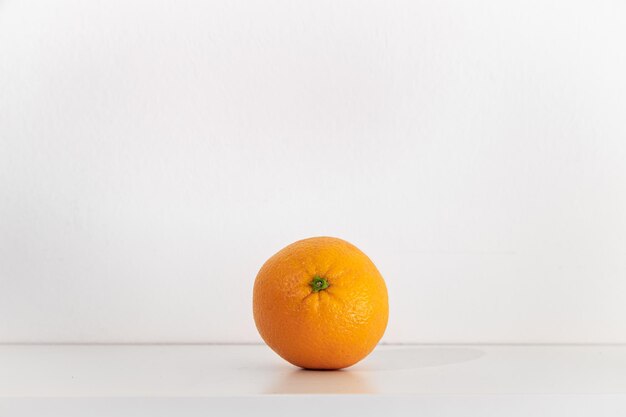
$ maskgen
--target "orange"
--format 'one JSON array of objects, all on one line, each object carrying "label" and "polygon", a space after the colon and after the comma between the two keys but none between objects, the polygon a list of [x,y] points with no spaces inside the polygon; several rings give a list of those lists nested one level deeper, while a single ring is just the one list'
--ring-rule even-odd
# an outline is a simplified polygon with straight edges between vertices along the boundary
[{"label": "orange", "polygon": [[311,369],[339,369],[353,365],[365,357],[373,350],[385,331],[388,319],[388,298],[385,282],[373,262],[355,246],[341,239],[330,237],[315,237],[298,241],[284,248],[267,260],[258,273],[254,284],[253,301],[254,318],[259,333],[270,348],[287,361],[299,367]]}]

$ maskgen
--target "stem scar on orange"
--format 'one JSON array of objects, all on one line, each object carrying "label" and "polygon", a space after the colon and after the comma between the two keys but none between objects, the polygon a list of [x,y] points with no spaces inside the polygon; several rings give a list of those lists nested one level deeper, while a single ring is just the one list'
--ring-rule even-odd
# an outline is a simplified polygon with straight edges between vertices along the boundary
[{"label": "stem scar on orange", "polygon": [[294,365],[309,369],[339,369],[353,365],[365,357],[373,350],[385,331],[388,319],[388,298],[385,282],[373,262],[355,246],[341,239],[330,237],[313,237],[290,244],[268,259],[257,274],[253,294],[253,310],[256,327],[266,344],[283,358]]}]

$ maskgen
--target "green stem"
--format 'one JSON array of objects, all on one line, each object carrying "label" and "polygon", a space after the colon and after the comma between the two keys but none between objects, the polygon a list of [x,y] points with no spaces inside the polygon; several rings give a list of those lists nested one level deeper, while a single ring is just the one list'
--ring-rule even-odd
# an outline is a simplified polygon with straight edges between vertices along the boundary
[{"label": "green stem", "polygon": [[316,275],[309,284],[310,284],[313,290],[313,292],[319,292],[320,290],[324,290],[329,287],[329,285],[328,281],[324,278],[323,278],[318,275]]}]

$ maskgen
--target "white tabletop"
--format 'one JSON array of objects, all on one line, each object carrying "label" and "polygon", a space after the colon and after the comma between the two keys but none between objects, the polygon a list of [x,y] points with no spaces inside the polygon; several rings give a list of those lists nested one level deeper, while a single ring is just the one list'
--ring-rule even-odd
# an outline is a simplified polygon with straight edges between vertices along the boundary
[{"label": "white tabletop", "polygon": [[304,371],[289,365],[264,346],[256,345],[0,345],[0,415],[83,415],[89,409],[89,415],[202,415],[219,408],[225,414],[254,410],[256,415],[292,414],[294,406],[299,410],[298,416],[333,410],[359,411],[362,415],[421,410],[435,416],[468,415],[524,415],[541,410],[568,413],[572,415],[626,415],[626,346],[487,346],[475,345],[425,346],[380,346],[368,358],[351,368],[341,371]]}]

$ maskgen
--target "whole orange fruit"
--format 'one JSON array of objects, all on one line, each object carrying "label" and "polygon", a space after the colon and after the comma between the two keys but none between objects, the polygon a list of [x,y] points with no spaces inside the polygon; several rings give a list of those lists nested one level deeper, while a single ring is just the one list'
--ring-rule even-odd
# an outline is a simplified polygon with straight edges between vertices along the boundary
[{"label": "whole orange fruit", "polygon": [[355,246],[341,239],[329,237],[316,237],[298,241],[284,248],[267,260],[258,273],[254,284],[253,303],[254,318],[258,331],[268,346],[284,359],[297,366],[310,369],[338,369],[350,366],[361,360],[372,351],[384,333],[388,319],[388,298],[385,282],[373,262]]}]

